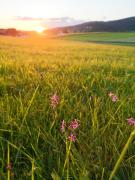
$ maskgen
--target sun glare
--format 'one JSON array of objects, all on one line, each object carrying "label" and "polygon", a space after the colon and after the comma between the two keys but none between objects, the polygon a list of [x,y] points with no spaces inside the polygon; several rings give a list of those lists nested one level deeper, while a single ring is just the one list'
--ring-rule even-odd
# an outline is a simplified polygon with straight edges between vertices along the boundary
[{"label": "sun glare", "polygon": [[40,26],[39,26],[35,28],[35,31],[39,33],[41,33],[46,29],[44,27]]}]

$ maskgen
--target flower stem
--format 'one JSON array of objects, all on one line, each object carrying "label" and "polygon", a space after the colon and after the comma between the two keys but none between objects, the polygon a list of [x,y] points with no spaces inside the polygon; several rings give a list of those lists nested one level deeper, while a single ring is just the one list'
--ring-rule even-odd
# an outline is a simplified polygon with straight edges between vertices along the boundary
[{"label": "flower stem", "polygon": [[109,180],[113,180],[112,179],[114,176],[122,161],[127,151],[130,144],[135,136],[135,130],[133,130],[128,139],[126,144],[123,149],[115,165],[109,178]]},{"label": "flower stem", "polygon": [[[9,142],[8,145],[8,150],[7,163],[9,166],[10,162],[10,151]],[[7,179],[10,180],[10,169],[8,167],[7,174]]]},{"label": "flower stem", "polygon": [[34,180],[34,171],[35,169],[34,160],[32,160],[32,173],[31,180]]},{"label": "flower stem", "polygon": [[[72,142],[70,142],[70,145],[66,139],[66,157],[63,169],[63,175],[66,167],[67,165],[67,177],[68,175],[69,161],[69,157],[71,148]],[[67,178],[68,180],[68,177]]]}]

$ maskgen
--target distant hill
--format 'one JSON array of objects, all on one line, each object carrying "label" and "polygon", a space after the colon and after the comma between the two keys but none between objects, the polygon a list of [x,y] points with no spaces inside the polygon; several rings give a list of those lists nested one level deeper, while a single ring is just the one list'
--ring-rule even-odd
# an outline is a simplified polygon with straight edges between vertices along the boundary
[{"label": "distant hill", "polygon": [[135,17],[131,17],[127,18],[118,20],[108,21],[107,22],[103,21],[94,21],[88,22],[81,24],[73,26],[61,27],[50,29],[45,31],[45,33],[50,34],[61,34],[72,33],[76,33],[93,32],[120,32],[135,31]]}]

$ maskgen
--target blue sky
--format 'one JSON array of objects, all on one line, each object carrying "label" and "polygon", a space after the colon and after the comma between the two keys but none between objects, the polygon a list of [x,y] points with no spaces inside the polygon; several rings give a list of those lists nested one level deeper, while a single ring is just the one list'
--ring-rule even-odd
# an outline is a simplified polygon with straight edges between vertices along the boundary
[{"label": "blue sky", "polygon": [[135,0],[0,0],[0,27],[15,27],[21,29],[25,29],[30,30],[40,26],[47,28],[52,27],[66,25],[77,24],[85,21],[92,20],[109,20],[118,19],[126,17],[135,16]]}]

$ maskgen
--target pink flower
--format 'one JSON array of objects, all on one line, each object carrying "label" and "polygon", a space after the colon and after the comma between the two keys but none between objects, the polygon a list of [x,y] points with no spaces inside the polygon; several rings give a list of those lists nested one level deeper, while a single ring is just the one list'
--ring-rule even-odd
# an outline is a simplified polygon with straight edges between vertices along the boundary
[{"label": "pink flower", "polygon": [[71,133],[68,137],[68,140],[74,142],[76,141],[76,136],[75,135]]},{"label": "pink flower", "polygon": [[135,126],[135,118],[131,118],[127,119],[129,125],[131,125]]},{"label": "pink flower", "polygon": [[61,132],[64,133],[65,132],[66,124],[64,120],[63,120],[61,124]]},{"label": "pink flower", "polygon": [[79,126],[80,125],[77,119],[75,119],[72,121],[71,122],[69,126],[70,129],[73,130],[77,129]]},{"label": "pink flower", "polygon": [[59,103],[60,99],[60,97],[55,93],[50,99],[52,108],[55,109]]},{"label": "pink flower", "polygon": [[117,96],[111,92],[107,95],[110,97],[111,97],[112,101],[113,102],[117,102],[118,98],[118,96]]},{"label": "pink flower", "polygon": [[113,102],[117,102],[118,98],[115,94],[114,96],[113,94],[112,99]]}]

